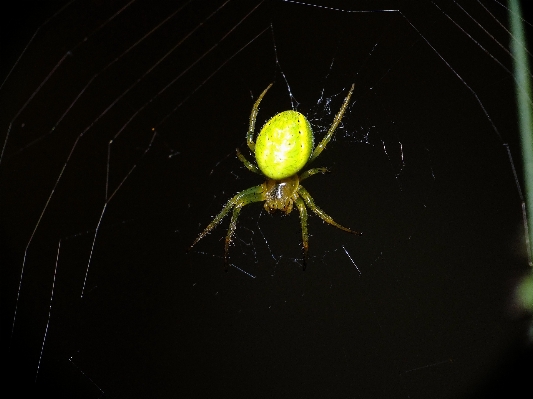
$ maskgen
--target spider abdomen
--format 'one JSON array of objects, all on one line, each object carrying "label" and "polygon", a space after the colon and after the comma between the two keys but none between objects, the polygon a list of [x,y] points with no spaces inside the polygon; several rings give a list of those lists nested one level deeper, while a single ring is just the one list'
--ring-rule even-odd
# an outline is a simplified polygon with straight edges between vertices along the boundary
[{"label": "spider abdomen", "polygon": [[289,110],[277,114],[265,123],[258,136],[255,145],[255,154],[257,163],[259,168],[264,175],[275,180],[282,180],[299,172],[305,165],[309,159],[313,149],[314,143],[314,139],[312,130],[308,120],[304,115],[296,111]]}]

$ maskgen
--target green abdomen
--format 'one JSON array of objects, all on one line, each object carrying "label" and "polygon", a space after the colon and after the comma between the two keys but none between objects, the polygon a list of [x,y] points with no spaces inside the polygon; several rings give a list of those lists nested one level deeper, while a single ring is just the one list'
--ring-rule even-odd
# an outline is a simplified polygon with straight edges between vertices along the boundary
[{"label": "green abdomen", "polygon": [[266,122],[258,135],[255,146],[255,155],[258,166],[265,176],[275,180],[280,180],[298,173],[305,165],[309,159],[313,149],[313,133],[310,125],[306,117],[302,114],[292,110],[279,113]]}]

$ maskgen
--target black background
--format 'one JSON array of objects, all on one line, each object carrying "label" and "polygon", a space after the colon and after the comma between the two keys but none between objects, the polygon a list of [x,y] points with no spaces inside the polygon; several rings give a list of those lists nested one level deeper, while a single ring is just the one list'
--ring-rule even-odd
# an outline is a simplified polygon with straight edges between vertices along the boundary
[{"label": "black background", "polygon": [[[400,9],[402,13],[357,14],[280,2],[265,2],[224,41],[219,40],[257,3],[231,2],[212,19],[205,19],[221,2],[194,2],[147,41],[98,76],[55,131],[34,145],[26,145],[49,131],[88,81],[155,24],[179,7],[173,2],[137,2],[108,26],[88,35],[127,2],[76,1],[60,16],[43,27],[0,92],[2,144],[10,122],[55,65],[70,49],[71,53],[14,122],[0,168],[2,257],[2,349],[4,389],[76,397],[262,396],[267,397],[489,397],[520,392],[531,373],[526,335],[528,320],[512,308],[512,287],[527,269],[520,198],[506,148],[508,144],[521,180],[515,106],[509,58],[493,41],[485,39],[450,2],[437,3],[504,64],[500,67],[429,2],[359,2],[357,9]],[[242,212],[228,274],[222,270],[223,241],[228,220],[186,255],[185,249],[233,193],[261,182],[238,163],[233,150],[243,143],[252,101],[272,80],[276,83],[262,104],[258,125],[275,113],[292,107],[282,71],[301,111],[308,115],[318,136],[327,129],[351,82],[356,84],[353,102],[333,140],[315,165],[329,167],[333,173],[311,178],[305,185],[320,206],[340,223],[365,232],[357,239],[311,218],[310,263],[305,273],[301,271],[298,217],[266,216],[257,203]],[[2,80],[37,28],[61,6],[61,2],[21,2],[20,9],[2,13]],[[140,113],[111,145],[110,192],[137,165],[107,206],[96,238],[83,299],[80,295],[96,226],[104,207],[108,142],[137,110],[186,69],[187,73]],[[117,97],[198,23],[206,23],[88,130],[79,136]],[[18,306],[16,301],[25,248],[70,151],[81,136],[29,246]],[[34,381],[47,319],[59,239],[61,244],[50,324],[38,378]],[[475,7],[475,18],[506,46],[507,35]],[[331,2],[328,6],[354,10],[352,2]],[[217,47],[187,71],[187,67],[217,42]],[[505,9],[491,7],[496,16],[506,24]],[[265,32],[233,58],[229,58],[265,28]],[[318,103],[322,89],[332,108]],[[476,99],[480,99],[497,129],[497,133]],[[143,156],[156,127],[157,134],[148,152]],[[11,334],[15,305],[18,317]]]}]

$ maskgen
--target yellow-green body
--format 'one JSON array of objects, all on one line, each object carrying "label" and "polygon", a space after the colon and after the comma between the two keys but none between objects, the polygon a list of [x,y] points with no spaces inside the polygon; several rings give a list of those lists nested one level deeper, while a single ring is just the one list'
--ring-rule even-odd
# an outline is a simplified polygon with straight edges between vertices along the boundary
[{"label": "yellow-green body", "polygon": [[313,150],[314,144],[314,139],[312,130],[309,122],[305,116],[297,111],[289,110],[277,114],[265,123],[258,136],[255,145],[255,155],[258,167],[265,176],[274,180],[282,180],[297,173],[305,166],[309,159]]}]

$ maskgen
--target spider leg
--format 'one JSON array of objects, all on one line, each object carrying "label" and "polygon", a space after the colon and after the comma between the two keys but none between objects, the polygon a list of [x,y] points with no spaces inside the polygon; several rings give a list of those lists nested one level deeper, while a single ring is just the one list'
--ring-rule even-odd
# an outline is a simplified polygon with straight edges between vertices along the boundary
[{"label": "spider leg", "polygon": [[320,143],[316,147],[313,152],[309,160],[309,162],[317,158],[324,149],[329,142],[339,124],[340,123],[349,103],[352,94],[354,89],[354,85],[353,83],[349,92],[344,100],[342,105],[339,111],[336,115],[332,124],[327,133]]},{"label": "spider leg", "polygon": [[299,175],[299,180],[300,182],[309,177],[315,174],[320,173],[324,174],[329,172],[329,171],[326,167],[322,167],[320,168],[313,168],[306,171]]},{"label": "spider leg", "polygon": [[300,185],[298,188],[298,193],[309,208],[323,220],[328,223],[340,229],[353,234],[357,235],[361,235],[362,233],[357,232],[343,226],[334,221],[332,217],[328,215],[321,209],[316,205],[313,199],[304,187]]},{"label": "spider leg", "polygon": [[247,169],[253,172],[258,174],[262,174],[257,166],[252,163],[246,159],[244,155],[242,154],[238,148],[236,150],[237,154],[237,158],[244,164]]},{"label": "spider leg", "polygon": [[241,209],[243,205],[240,204],[235,206],[227,233],[225,241],[224,270],[228,272],[229,262],[229,256],[228,258],[229,247],[231,243],[232,237],[236,228],[237,219],[240,213]]},{"label": "spider leg", "polygon": [[247,144],[250,149],[254,154],[255,151],[255,144],[253,138],[255,127],[256,120],[259,109],[259,105],[261,101],[267,92],[273,84],[272,82],[261,94],[257,99],[254,104],[250,117],[249,122],[249,127],[246,138],[247,140]]},{"label": "spider leg", "polygon": [[[247,204],[252,202],[264,200],[263,185],[258,185],[260,186],[255,186],[242,191],[236,194],[233,198],[228,201],[221,211],[202,232],[195,240],[189,248],[189,250],[214,229],[222,220],[229,212],[234,206],[239,206],[241,207]],[[238,211],[237,214],[238,217]]]},{"label": "spider leg", "polygon": [[237,220],[241,210],[243,206],[254,202],[265,201],[264,189],[264,185],[260,186],[252,187],[251,189],[245,190],[247,192],[239,200],[237,204],[235,205],[226,237],[225,242],[225,252],[224,261],[225,271],[228,271],[229,263],[229,247],[231,243],[233,235],[236,229]]},{"label": "spider leg", "polygon": [[308,240],[307,217],[307,210],[304,201],[299,197],[295,198],[295,203],[299,211],[300,217],[302,236],[303,258],[303,270],[305,270],[307,265],[308,255]]}]

